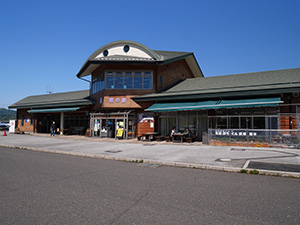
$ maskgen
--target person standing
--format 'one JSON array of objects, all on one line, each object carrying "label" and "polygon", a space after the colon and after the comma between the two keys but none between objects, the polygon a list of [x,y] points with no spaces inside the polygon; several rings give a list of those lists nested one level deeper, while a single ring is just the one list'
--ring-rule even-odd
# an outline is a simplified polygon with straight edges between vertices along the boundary
[{"label": "person standing", "polygon": [[54,120],[52,124],[50,127],[51,132],[51,136],[55,136],[56,127],[55,122]]}]

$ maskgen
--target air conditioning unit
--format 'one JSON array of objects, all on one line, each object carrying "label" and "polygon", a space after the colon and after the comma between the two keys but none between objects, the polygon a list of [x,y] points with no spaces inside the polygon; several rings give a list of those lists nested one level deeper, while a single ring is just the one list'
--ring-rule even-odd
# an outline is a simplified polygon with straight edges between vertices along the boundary
[{"label": "air conditioning unit", "polygon": [[293,92],[292,95],[293,97],[298,98],[299,96],[299,92]]}]

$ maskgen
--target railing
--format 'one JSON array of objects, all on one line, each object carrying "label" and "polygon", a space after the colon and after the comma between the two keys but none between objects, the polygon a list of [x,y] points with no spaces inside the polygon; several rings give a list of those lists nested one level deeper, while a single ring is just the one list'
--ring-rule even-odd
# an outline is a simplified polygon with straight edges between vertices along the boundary
[{"label": "railing", "polygon": [[208,140],[210,145],[224,145],[235,146],[258,147],[273,147],[294,148],[300,148],[300,129],[287,130],[279,129],[273,130],[275,129],[208,129]]}]

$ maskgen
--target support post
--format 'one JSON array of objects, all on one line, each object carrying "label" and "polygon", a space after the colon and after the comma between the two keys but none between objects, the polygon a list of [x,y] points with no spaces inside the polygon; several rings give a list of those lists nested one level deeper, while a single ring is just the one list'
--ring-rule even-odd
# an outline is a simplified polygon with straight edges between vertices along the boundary
[{"label": "support post", "polygon": [[63,135],[64,123],[64,112],[61,112],[60,119],[60,135]]}]

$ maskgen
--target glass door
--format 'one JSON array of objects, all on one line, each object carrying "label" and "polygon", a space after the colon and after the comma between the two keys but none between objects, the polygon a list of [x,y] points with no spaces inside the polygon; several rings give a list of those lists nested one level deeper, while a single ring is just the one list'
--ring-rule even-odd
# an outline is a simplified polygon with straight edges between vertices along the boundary
[{"label": "glass door", "polygon": [[99,137],[101,133],[100,134],[101,123],[101,119],[95,119],[94,121],[94,125],[93,132],[94,132],[93,136]]},{"label": "glass door", "polygon": [[136,136],[135,133],[135,119],[129,119],[128,122],[128,138],[134,138]]}]

